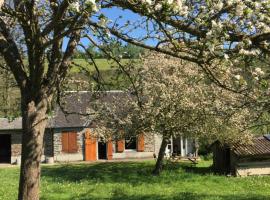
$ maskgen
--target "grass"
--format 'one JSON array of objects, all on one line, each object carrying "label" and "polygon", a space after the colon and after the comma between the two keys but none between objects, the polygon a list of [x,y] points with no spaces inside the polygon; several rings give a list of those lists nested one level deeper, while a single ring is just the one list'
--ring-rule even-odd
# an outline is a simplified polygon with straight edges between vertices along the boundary
[{"label": "grass", "polygon": [[[41,200],[85,200],[110,199],[115,200],[124,199],[128,200],[147,199],[155,200],[158,199],[199,200],[265,200],[270,198],[270,176],[258,177],[250,177],[242,178],[219,176],[212,174],[209,167],[212,162],[203,161],[196,167],[184,164],[173,164],[167,165],[163,173],[158,177],[152,176],[150,173],[155,163],[149,161],[147,162],[111,163],[81,164],[48,166],[42,166]],[[19,168],[7,168],[5,169],[0,169],[0,200],[6,200],[16,199]]]},{"label": "grass", "polygon": [[[97,65],[99,72],[98,73],[93,64],[89,63],[84,59],[74,59],[73,62],[75,63],[71,69],[69,74],[69,78],[66,79],[70,81],[70,78],[76,79],[76,83],[79,80],[88,82],[90,84],[82,84],[84,85],[79,84],[75,85],[69,84],[69,90],[74,90],[78,89],[78,86],[84,88],[79,88],[79,90],[89,90],[89,87],[97,89],[100,86],[102,89],[109,90],[122,90],[126,89],[131,85],[130,81],[126,75],[126,74],[121,71],[117,63],[111,60],[103,59],[96,59],[95,62]],[[137,60],[123,59],[120,62],[124,65],[130,66],[131,63],[137,62]],[[96,81],[98,77],[101,85],[99,85],[98,85]]]},{"label": "grass", "polygon": [[[125,89],[129,87],[130,83],[126,76],[122,72],[121,74],[117,64],[111,60],[103,59],[96,59],[95,61],[97,65],[100,72],[101,82],[102,86],[107,90],[118,90]],[[78,81],[78,80],[85,81],[89,83],[89,85],[83,85],[83,88],[78,88],[78,85],[74,84],[75,85],[69,84],[67,85],[69,86],[68,90],[74,90],[78,89],[83,90],[89,90],[92,86],[98,88],[97,84],[93,77],[97,77],[97,73],[95,68],[93,64],[89,64],[85,59],[74,59],[73,62],[80,66],[86,69],[90,73],[87,73],[77,66],[73,65],[70,71],[69,76],[65,79],[69,80],[72,78]],[[9,101],[11,105],[8,106],[3,104],[1,106],[1,96],[0,99],[0,117],[5,117],[4,109],[8,110],[10,116],[17,116],[20,112],[19,107],[20,95],[19,88],[15,87],[10,89],[10,101]],[[124,64],[134,61],[136,62],[136,60],[122,59],[121,63]],[[0,81],[0,94],[5,87],[5,83]],[[0,80],[4,79],[0,74]]]},{"label": "grass", "polygon": [[[95,59],[95,62],[98,67],[99,70],[101,71],[105,71],[114,69],[118,66],[117,63],[111,60],[103,59]],[[96,70],[93,64],[88,63],[85,59],[74,59],[73,62],[77,65],[81,66],[87,69],[92,72]],[[75,66],[73,66],[71,70],[71,73],[76,73],[80,72],[80,71],[79,67]],[[122,59],[121,63],[124,64],[128,63],[129,61],[129,59]]]}]

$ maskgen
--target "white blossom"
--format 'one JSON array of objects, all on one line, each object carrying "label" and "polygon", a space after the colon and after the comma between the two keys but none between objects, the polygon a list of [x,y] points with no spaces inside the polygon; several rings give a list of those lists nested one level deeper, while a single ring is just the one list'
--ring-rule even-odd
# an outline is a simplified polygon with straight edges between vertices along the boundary
[{"label": "white blossom", "polygon": [[237,80],[240,80],[241,79],[241,75],[236,75],[233,77]]},{"label": "white blossom", "polygon": [[221,10],[222,9],[224,4],[222,3],[224,2],[220,1],[215,5],[214,4],[214,8],[217,10]]},{"label": "white blossom", "polygon": [[142,0],[142,3],[149,4],[147,5],[152,5],[152,0]]},{"label": "white blossom", "polygon": [[158,3],[159,4],[156,4],[154,9],[157,11],[160,11],[162,8],[162,4]]},{"label": "white blossom", "polygon": [[79,12],[80,10],[80,5],[78,1],[76,1],[70,4],[70,8],[72,11]]},{"label": "white blossom", "polygon": [[174,1],[175,0],[167,0],[167,4],[171,5]]},{"label": "white blossom", "polygon": [[227,61],[229,59],[229,55],[228,54],[224,54],[224,57]]},{"label": "white blossom", "polygon": [[264,71],[261,71],[263,70],[259,67],[256,67],[255,69],[255,73],[260,76],[264,75]]}]

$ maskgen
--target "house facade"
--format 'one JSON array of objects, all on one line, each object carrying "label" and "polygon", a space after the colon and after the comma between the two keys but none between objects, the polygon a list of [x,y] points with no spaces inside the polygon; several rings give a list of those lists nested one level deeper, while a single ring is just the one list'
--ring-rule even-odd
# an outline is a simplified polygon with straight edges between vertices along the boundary
[{"label": "house facade", "polygon": [[[96,137],[96,130],[92,123],[93,119],[89,116],[84,115],[91,104],[92,98],[91,93],[87,92],[79,92],[71,93],[66,99],[65,106],[67,110],[58,107],[55,109],[54,116],[51,117],[46,128],[44,138],[44,144],[42,160],[43,162],[54,161],[59,162],[82,161],[88,161],[120,159],[149,158],[153,158],[153,154],[159,155],[158,154],[162,139],[162,136],[157,134],[141,134],[135,137],[129,137],[121,139],[104,141],[101,137]],[[20,163],[21,155],[22,125],[22,119],[18,118],[10,121],[4,118],[0,118],[0,163]],[[183,137],[172,138],[166,150],[167,155],[177,154],[183,157],[191,155],[194,155],[194,141]],[[103,97],[103,102],[110,102],[113,98],[117,100],[123,98],[123,92],[119,91],[115,91],[109,92]]]},{"label": "house facade", "polygon": [[[85,161],[107,160],[118,159],[150,158],[153,158],[153,154],[159,150],[159,146],[154,144],[160,143],[160,137],[154,137],[154,135],[144,135],[142,134],[134,138],[129,139],[129,138],[117,141],[104,141],[100,138],[96,138],[90,135],[96,130],[86,127],[69,127],[55,128],[51,127],[46,129],[44,136],[44,145],[43,149],[42,162],[48,162],[48,160],[52,160],[58,162]],[[0,119],[0,125],[7,124],[12,127],[0,127],[0,163],[20,164],[21,157],[22,137],[21,124],[20,126],[21,119],[19,118],[11,122],[6,119]],[[18,122],[18,126],[14,124]]]}]

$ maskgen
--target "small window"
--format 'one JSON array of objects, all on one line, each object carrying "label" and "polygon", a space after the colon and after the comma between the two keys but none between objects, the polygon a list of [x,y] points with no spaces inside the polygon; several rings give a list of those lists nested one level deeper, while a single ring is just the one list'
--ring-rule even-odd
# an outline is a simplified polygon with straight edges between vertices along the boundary
[{"label": "small window", "polygon": [[128,137],[130,138],[126,138],[125,141],[125,149],[127,150],[131,149],[129,150],[133,149],[131,150],[136,150],[137,146],[137,141],[136,137]]},{"label": "small window", "polygon": [[76,153],[78,152],[77,139],[77,133],[75,132],[63,132],[62,135],[62,152],[67,153]]}]

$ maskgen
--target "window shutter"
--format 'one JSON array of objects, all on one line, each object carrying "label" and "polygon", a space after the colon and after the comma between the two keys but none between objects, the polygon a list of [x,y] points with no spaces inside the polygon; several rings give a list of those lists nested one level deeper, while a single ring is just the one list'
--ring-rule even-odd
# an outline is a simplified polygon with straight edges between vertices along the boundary
[{"label": "window shutter", "polygon": [[78,149],[77,142],[77,133],[75,132],[70,132],[69,135],[69,153],[77,153]]},{"label": "window shutter", "polygon": [[143,152],[144,150],[144,135],[142,134],[140,134],[137,139],[137,151],[139,152]]},{"label": "window shutter", "polygon": [[124,150],[124,148],[125,140],[121,140],[117,141],[117,151],[118,153],[122,153]]},{"label": "window shutter", "polygon": [[68,145],[69,147],[68,143],[69,145],[68,137],[68,133],[67,132],[63,132],[62,135],[62,152],[68,153],[69,150]]}]

